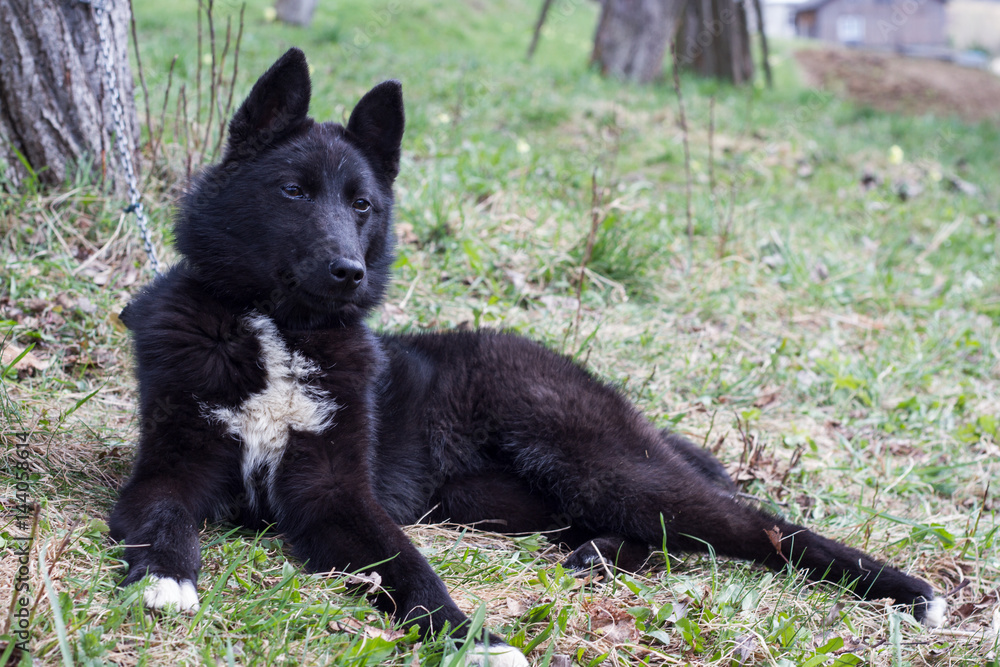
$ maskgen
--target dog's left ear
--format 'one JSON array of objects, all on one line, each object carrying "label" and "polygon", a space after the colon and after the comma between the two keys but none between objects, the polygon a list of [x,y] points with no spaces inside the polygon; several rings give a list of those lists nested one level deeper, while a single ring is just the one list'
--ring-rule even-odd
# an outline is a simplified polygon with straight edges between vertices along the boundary
[{"label": "dog's left ear", "polygon": [[229,139],[225,159],[246,159],[293,134],[311,120],[307,116],[311,93],[311,87],[308,67],[304,53],[300,49],[291,48],[268,69],[257,81],[247,98],[235,113],[229,125]]},{"label": "dog's left ear", "polygon": [[346,129],[373,163],[379,174],[390,186],[398,174],[402,139],[405,122],[402,88],[399,81],[391,80],[378,84],[362,97],[352,112]]}]

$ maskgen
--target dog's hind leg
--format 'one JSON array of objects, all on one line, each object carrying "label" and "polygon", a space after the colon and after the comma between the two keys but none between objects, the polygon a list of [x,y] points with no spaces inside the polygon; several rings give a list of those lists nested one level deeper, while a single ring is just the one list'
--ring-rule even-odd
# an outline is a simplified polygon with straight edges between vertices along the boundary
[{"label": "dog's hind leg", "polygon": [[[631,572],[639,571],[648,559],[651,552],[649,545],[643,542],[628,540],[617,535],[602,535],[585,541],[577,546],[563,563],[566,567],[583,572],[609,567]],[[735,493],[737,488],[722,463],[706,450],[668,429],[663,429],[660,433],[663,442],[686,461],[690,467],[705,479],[722,488]]]},{"label": "dog's hind leg", "polygon": [[692,468],[709,480],[724,488],[733,492],[737,492],[737,487],[720,461],[713,456],[710,452],[681,436],[664,428],[660,433],[663,441],[670,448],[683,457]]},{"label": "dog's hind leg", "polygon": [[[564,560],[564,566],[581,572],[601,569],[609,567],[630,572],[638,572],[650,557],[651,547],[643,542],[625,539],[617,535],[602,535],[587,540],[575,547],[574,551]],[[721,488],[736,492],[737,488],[724,467],[711,453],[668,429],[664,429],[659,432],[664,443],[683,458],[690,466],[705,479],[717,485]]]},{"label": "dog's hind leg", "polygon": [[579,526],[574,525],[570,516],[560,514],[556,501],[532,488],[521,479],[508,473],[492,470],[448,480],[430,501],[432,509],[427,516],[429,523],[446,521],[471,526],[479,530],[511,534],[542,533],[551,541],[565,545],[575,550],[563,563],[567,568],[582,571],[606,566],[636,573],[646,561],[651,551],[648,545],[611,535],[598,535]]},{"label": "dog's hind leg", "polygon": [[[743,503],[732,495],[710,490],[714,493],[693,493],[692,502],[700,505],[697,512],[687,513],[682,505],[679,511],[663,513],[668,549],[672,544],[681,549],[703,551],[711,547],[717,554],[751,560],[777,570],[790,565],[802,571],[811,579],[850,585],[856,594],[866,599],[892,598],[899,604],[911,607],[914,617],[931,625],[940,625],[946,604],[936,597],[930,585],[873,558],[862,552]],[[643,518],[655,523],[661,518],[650,512]],[[678,506],[672,504],[662,505],[672,510]]]},{"label": "dog's hind leg", "polygon": [[429,500],[430,509],[427,514],[427,521],[431,523],[446,521],[470,526],[480,530],[504,533],[545,533],[561,540],[569,527],[568,518],[560,521],[554,500],[536,491],[521,478],[499,470],[484,470],[476,473],[471,473],[446,480]]},{"label": "dog's hind leg", "polygon": [[915,617],[930,624],[940,624],[945,606],[926,582],[905,574],[857,550],[821,536],[743,502],[712,478],[689,464],[686,457],[651,441],[650,435],[639,431],[637,435],[648,439],[645,447],[616,447],[608,466],[574,481],[585,492],[566,499],[579,521],[629,540],[657,546],[665,542],[668,550],[703,551],[754,561],[777,570],[791,564],[812,579],[852,585],[857,594],[867,599],[892,598],[899,604],[911,606]]}]

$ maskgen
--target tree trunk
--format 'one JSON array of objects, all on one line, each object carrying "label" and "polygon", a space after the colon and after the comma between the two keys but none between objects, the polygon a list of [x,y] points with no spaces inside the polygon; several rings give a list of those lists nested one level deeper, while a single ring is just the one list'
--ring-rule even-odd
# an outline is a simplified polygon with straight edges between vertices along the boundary
[{"label": "tree trunk", "polygon": [[678,11],[684,0],[603,0],[595,36],[592,61],[600,66],[601,73],[646,84],[662,77],[664,59],[670,40],[674,33]]},{"label": "tree trunk", "polygon": [[277,18],[283,22],[304,27],[308,26],[311,23],[318,0],[276,0],[275,7]]},{"label": "tree trunk", "polygon": [[761,47],[761,61],[765,74],[766,85],[769,89],[773,88],[773,79],[769,59],[769,50],[762,9],[761,6],[761,0],[753,0],[756,21]]},{"label": "tree trunk", "polygon": [[681,29],[677,38],[677,56],[680,63],[701,75],[727,80],[735,84],[740,84],[752,80],[754,70],[744,3],[732,0],[687,0]]},{"label": "tree trunk", "polygon": [[527,59],[531,59],[535,51],[539,41],[541,31],[553,2],[553,0],[543,0],[543,4],[538,18],[535,25],[532,39],[527,52]]},{"label": "tree trunk", "polygon": [[[107,88],[93,5],[75,0],[0,0],[0,140],[0,170],[6,171],[7,179],[17,186],[34,172],[42,183],[61,186],[78,168],[87,168],[119,189],[124,184],[114,143],[115,131],[111,92]],[[134,156],[139,136],[128,52],[128,30],[131,14],[128,0],[92,0],[103,2],[105,28],[122,105],[125,140]],[[25,167],[18,154],[31,166]]]}]

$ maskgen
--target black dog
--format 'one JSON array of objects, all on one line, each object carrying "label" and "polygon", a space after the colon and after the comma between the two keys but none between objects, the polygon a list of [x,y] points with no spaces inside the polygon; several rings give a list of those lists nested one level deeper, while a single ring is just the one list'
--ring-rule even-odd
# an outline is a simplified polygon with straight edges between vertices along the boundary
[{"label": "black dog", "polygon": [[[135,467],[110,518],[112,537],[126,544],[127,584],[152,575],[144,598],[150,607],[196,608],[199,564],[198,528],[206,518],[235,518],[247,526],[276,525],[311,571],[355,571],[375,564],[386,590],[374,597],[375,605],[428,632],[444,629],[462,636],[468,623],[443,584],[398,526],[426,515],[508,532],[561,530],[557,538],[575,549],[567,564],[580,569],[602,559],[637,568],[653,546],[715,553],[752,560],[779,570],[791,562],[813,578],[848,583],[864,598],[892,598],[929,623],[940,623],[946,606],[927,585],[861,553],[740,502],[722,466],[705,451],[676,435],[658,432],[624,397],[568,360],[518,336],[488,332],[376,337],[362,321],[382,300],[392,261],[392,184],[398,172],[404,117],[400,84],[383,82],[360,99],[346,126],[309,119],[310,81],[303,53],[293,48],[264,73],[232,120],[225,156],[194,183],[182,200],[175,233],[184,260],[137,297],[121,315],[133,334],[140,393],[141,436]],[[524,665],[521,654],[502,645],[494,664]]]}]

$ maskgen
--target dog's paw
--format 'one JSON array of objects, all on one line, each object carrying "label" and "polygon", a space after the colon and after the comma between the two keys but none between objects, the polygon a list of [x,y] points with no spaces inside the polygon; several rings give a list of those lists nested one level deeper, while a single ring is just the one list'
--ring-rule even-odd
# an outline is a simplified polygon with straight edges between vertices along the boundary
[{"label": "dog's paw", "polygon": [[922,614],[914,614],[925,626],[931,628],[936,628],[943,625],[947,612],[947,603],[945,599],[940,597],[935,597],[927,601],[918,602],[916,608],[921,610]]},{"label": "dog's paw", "polygon": [[528,667],[528,661],[522,653],[514,647],[502,644],[491,644],[488,648],[482,642],[476,642],[475,647],[466,655],[466,667]]},{"label": "dog's paw", "polygon": [[565,559],[562,564],[565,569],[578,573],[588,573],[595,568],[602,569],[602,556],[592,542],[587,542],[576,549]]},{"label": "dog's paw", "polygon": [[608,576],[620,571],[637,572],[641,570],[650,554],[650,549],[642,543],[634,542],[612,535],[607,535],[590,540],[579,546],[563,562],[563,567],[576,573],[576,576],[584,576],[591,573]]},{"label": "dog's paw", "polygon": [[170,607],[178,611],[196,611],[200,608],[194,582],[187,580],[178,581],[170,577],[162,577],[155,575],[149,575],[149,584],[143,592],[143,597],[146,607],[153,609],[163,609]]}]

